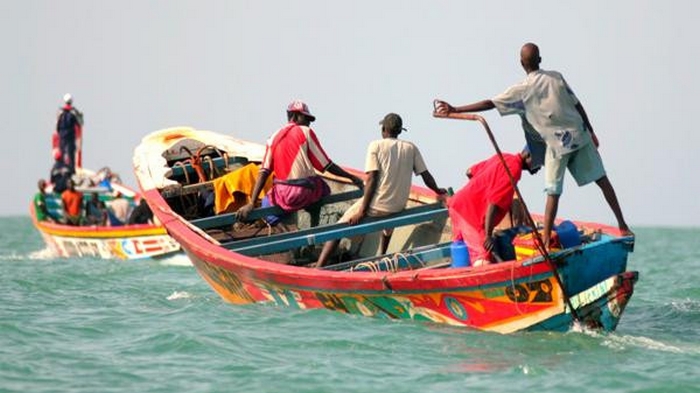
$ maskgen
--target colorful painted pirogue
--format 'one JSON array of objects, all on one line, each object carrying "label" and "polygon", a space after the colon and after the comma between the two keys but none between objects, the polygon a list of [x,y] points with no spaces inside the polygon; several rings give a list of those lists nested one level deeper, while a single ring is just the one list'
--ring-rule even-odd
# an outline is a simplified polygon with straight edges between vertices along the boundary
[{"label": "colorful painted pirogue", "polygon": [[[35,226],[52,252],[61,257],[94,257],[106,259],[138,259],[167,257],[181,252],[179,244],[171,237],[167,233],[163,226],[151,224],[139,224],[112,226],[106,225],[86,225],[76,226],[63,223],[63,209],[60,195],[53,192],[50,184],[46,193],[46,205],[50,214],[58,220],[54,221],[44,220],[38,221],[34,203],[30,204],[30,214]],[[118,192],[133,206],[140,200],[140,196],[133,190],[119,183],[112,183],[113,193],[99,187],[77,187],[77,190],[82,191],[86,201],[92,193],[98,193],[100,200],[108,204],[114,199],[114,192]],[[87,178],[95,176],[95,172],[79,167],[74,178]]]},{"label": "colorful painted pirogue", "polygon": [[[348,206],[362,194],[357,188],[336,178],[326,177],[333,193],[324,199],[319,226],[311,228],[308,214],[302,211],[292,214],[283,225],[246,224],[236,221],[235,211],[217,215],[203,214],[205,197],[216,192],[223,178],[262,160],[264,146],[207,131],[184,128],[173,128],[155,132],[145,137],[134,152],[135,173],[145,198],[168,231],[182,246],[199,273],[222,298],[234,304],[265,302],[301,309],[323,308],[373,317],[429,321],[504,333],[534,330],[566,331],[577,321],[585,326],[606,331],[614,330],[633,292],[638,273],[626,271],[628,253],[633,249],[634,239],[622,237],[616,228],[590,223],[576,222],[580,244],[551,254],[551,264],[540,254],[482,267],[451,267],[451,226],[446,210],[427,189],[413,186],[409,204],[403,212],[380,218],[374,218],[355,226],[334,223]],[[325,240],[345,238],[341,246],[342,262],[320,269],[310,267]],[[378,255],[378,232],[385,228],[395,228],[387,255]],[[247,219],[266,217],[277,207],[255,209]],[[552,271],[555,264],[558,277]]]}]

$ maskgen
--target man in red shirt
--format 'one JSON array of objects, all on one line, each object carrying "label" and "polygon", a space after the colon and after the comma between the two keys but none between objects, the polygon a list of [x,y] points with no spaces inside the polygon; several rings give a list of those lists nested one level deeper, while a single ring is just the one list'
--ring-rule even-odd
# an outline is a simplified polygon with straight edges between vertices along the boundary
[{"label": "man in red shirt", "polygon": [[[288,123],[272,135],[267,142],[266,150],[256,183],[251,194],[251,202],[239,209],[238,216],[244,220],[255,206],[260,192],[269,176],[274,172],[274,179],[273,186],[267,196],[270,205],[278,206],[288,213],[306,208],[330,193],[330,189],[323,179],[316,172],[329,172],[337,176],[346,178],[362,189],[364,184],[361,179],[345,171],[330,160],[321,145],[315,133],[309,126],[311,122],[315,121],[315,117],[311,114],[307,105],[301,101],[295,100],[288,105],[287,110]],[[319,218],[312,213],[312,225],[316,225]]]},{"label": "man in red shirt", "polygon": [[61,197],[67,225],[80,225],[83,201],[83,195],[75,189],[74,184],[72,180],[67,180],[67,189],[61,193]]},{"label": "man in red shirt", "polygon": [[[448,201],[448,210],[452,223],[453,233],[455,240],[463,239],[469,248],[470,258],[474,266],[492,263],[495,240],[493,234],[494,228],[505,216],[510,209],[514,194],[514,188],[501,161],[498,156],[494,156],[474,165],[467,170],[468,183],[452,197]],[[526,149],[519,154],[502,153],[503,157],[516,184],[520,179],[523,170],[527,170],[532,174],[536,173],[540,168],[531,168],[530,152]]]}]

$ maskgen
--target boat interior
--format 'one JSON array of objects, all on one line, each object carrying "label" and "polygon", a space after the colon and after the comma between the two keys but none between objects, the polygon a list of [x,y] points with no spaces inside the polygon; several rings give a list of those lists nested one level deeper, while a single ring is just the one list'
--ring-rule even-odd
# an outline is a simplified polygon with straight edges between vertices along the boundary
[{"label": "boat interior", "polygon": [[[358,225],[338,224],[338,220],[353,202],[362,196],[362,191],[343,179],[328,175],[324,177],[332,193],[305,210],[286,214],[276,206],[258,207],[249,214],[245,223],[239,220],[235,211],[243,204],[234,205],[227,211],[215,213],[216,184],[221,178],[251,165],[259,166],[260,162],[250,162],[246,157],[230,156],[215,147],[185,138],[162,154],[169,168],[166,177],[175,183],[162,188],[160,192],[171,208],[212,241],[229,250],[241,254],[283,264],[313,267],[325,242],[331,240],[341,240],[328,265],[321,269],[340,271],[394,271],[449,267],[451,262],[452,233],[446,207],[434,199],[412,193],[405,211],[382,217],[368,217]],[[504,241],[498,241],[499,253],[509,260],[516,258],[516,250],[511,241],[516,234],[528,232],[528,227],[518,225],[502,232]],[[386,254],[379,254],[380,234],[385,230],[394,230]],[[273,226],[265,218],[278,215],[282,219]],[[590,242],[601,235],[592,233],[584,240]]]}]

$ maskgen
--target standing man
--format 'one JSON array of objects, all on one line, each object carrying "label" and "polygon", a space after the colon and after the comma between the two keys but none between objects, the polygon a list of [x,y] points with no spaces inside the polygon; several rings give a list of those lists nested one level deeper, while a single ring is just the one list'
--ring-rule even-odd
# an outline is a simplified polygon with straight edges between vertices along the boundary
[{"label": "standing man", "polygon": [[444,101],[437,101],[437,112],[443,114],[466,112],[478,112],[496,108],[502,116],[518,113],[536,131],[540,134],[546,145],[544,164],[545,172],[545,191],[547,195],[543,233],[545,246],[548,247],[551,229],[558,210],[559,198],[563,190],[564,175],[567,168],[580,187],[594,181],[601,189],[606,200],[617,220],[619,229],[623,235],[633,235],[624,218],[614,190],[607,176],[597,148],[598,142],[584,108],[559,72],[539,69],[541,60],[538,47],[532,43],[527,43],[520,49],[521,64],[527,74],[525,80],[511,87],[501,94],[490,100],[484,100],[456,108]]},{"label": "standing man", "polygon": [[[439,195],[446,195],[446,190],[438,187],[427,167],[418,148],[411,142],[398,139],[399,134],[406,130],[402,125],[402,119],[398,114],[388,113],[380,123],[382,139],[371,142],[367,150],[365,168],[367,179],[363,197],[350,207],[338,221],[340,223],[358,224],[365,216],[377,217],[384,216],[404,210],[410,193],[412,174],[421,176],[425,185]],[[337,247],[339,240],[332,240],[325,243],[315,267],[323,267]],[[380,254],[385,254],[392,235],[392,230],[384,230],[380,242]]]},{"label": "standing man", "polygon": [[65,94],[63,98],[64,100],[64,105],[59,112],[56,125],[56,131],[59,137],[59,150],[64,161],[69,167],[73,175],[77,166],[81,168],[81,145],[83,118],[82,113],[76,108],[72,106],[73,99],[70,94]]},{"label": "standing man", "polygon": [[[245,219],[256,203],[267,179],[274,172],[275,177],[272,188],[266,197],[270,205],[278,206],[286,212],[291,212],[306,208],[330,193],[329,187],[315,171],[328,172],[347,179],[360,188],[364,186],[361,179],[345,171],[330,160],[321,145],[315,133],[309,126],[315,119],[304,102],[296,100],[288,105],[287,112],[288,123],[276,132],[268,139],[264,158],[251,195],[251,202],[238,209],[238,217]],[[317,225],[319,219],[317,209],[311,212],[312,226]]]},{"label": "standing man", "polygon": [[[494,262],[494,247],[496,242],[494,234],[495,227],[508,213],[514,200],[514,188],[498,155],[495,155],[474,165],[467,170],[468,183],[451,198],[448,203],[448,209],[451,220],[454,238],[464,240],[468,247],[473,266],[478,266]],[[532,162],[529,150],[525,149],[519,154],[502,153],[504,160],[516,184],[521,178],[522,171],[527,170],[532,174],[536,173],[540,168],[532,168]]]}]

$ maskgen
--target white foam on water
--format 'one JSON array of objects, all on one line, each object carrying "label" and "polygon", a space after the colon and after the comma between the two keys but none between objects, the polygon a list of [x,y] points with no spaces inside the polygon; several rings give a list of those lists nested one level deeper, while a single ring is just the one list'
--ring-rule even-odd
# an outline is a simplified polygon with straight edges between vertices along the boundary
[{"label": "white foam on water", "polygon": [[165,266],[193,266],[189,258],[185,253],[179,253],[159,260],[160,265]]},{"label": "white foam on water", "polygon": [[[21,256],[21,259],[40,260],[47,260],[54,259],[60,257],[53,250],[48,247],[32,252],[27,256]],[[2,259],[6,259],[4,255]]]},{"label": "white foam on water", "polygon": [[193,296],[189,293],[185,291],[174,291],[172,294],[167,297],[167,300],[171,300],[188,299],[192,297]]},{"label": "white foam on water", "polygon": [[662,352],[683,354],[692,353],[700,353],[700,347],[696,348],[683,348],[646,337],[642,336],[622,335],[610,335],[604,340],[603,345],[611,348],[620,350],[630,346],[642,348]]}]

